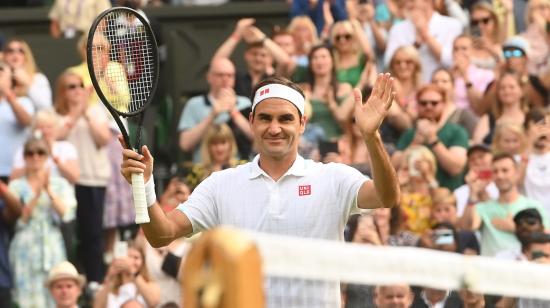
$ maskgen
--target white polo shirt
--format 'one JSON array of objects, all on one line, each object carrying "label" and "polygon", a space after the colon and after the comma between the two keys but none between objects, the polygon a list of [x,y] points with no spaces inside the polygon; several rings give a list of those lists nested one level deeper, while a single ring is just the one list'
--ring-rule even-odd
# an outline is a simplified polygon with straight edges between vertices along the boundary
[{"label": "white polo shirt", "polygon": [[334,240],[343,240],[343,231],[350,213],[357,212],[356,199],[360,186],[369,179],[355,169],[346,165],[334,163],[324,164],[306,160],[299,155],[288,171],[276,182],[259,167],[259,154],[253,161],[239,166],[214,173],[202,182],[193,192],[187,201],[177,207],[192,221],[194,233],[222,225],[229,225],[242,229],[284,235]]}]

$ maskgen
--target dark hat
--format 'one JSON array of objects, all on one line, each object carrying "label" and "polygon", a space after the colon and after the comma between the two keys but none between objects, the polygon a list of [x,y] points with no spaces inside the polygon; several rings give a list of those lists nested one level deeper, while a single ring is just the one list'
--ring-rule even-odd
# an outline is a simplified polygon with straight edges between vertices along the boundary
[{"label": "dark hat", "polygon": [[476,144],[471,146],[470,146],[467,151],[467,157],[468,157],[473,153],[477,151],[481,151],[486,153],[490,153],[491,151],[491,149],[485,144]]},{"label": "dark hat", "polygon": [[535,208],[529,208],[518,212],[513,218],[514,223],[517,225],[521,220],[528,219],[536,220],[538,222],[542,224],[542,217],[539,211]]}]

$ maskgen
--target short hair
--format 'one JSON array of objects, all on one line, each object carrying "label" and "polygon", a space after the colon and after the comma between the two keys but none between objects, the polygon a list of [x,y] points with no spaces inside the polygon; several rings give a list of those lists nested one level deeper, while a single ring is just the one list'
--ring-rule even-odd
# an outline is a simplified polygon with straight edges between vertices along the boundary
[{"label": "short hair", "polygon": [[[295,83],[286,78],[278,76],[270,76],[260,81],[254,88],[252,93],[251,94],[251,99],[250,99],[253,103],[255,96],[255,95],[258,89],[266,85],[273,84],[280,84],[291,88],[295,90],[305,99],[305,95],[301,87]],[[302,113],[298,110],[300,117],[303,117]],[[252,113],[253,117],[255,114],[255,108]],[[296,109],[298,109],[297,106]]]},{"label": "short hair", "polygon": [[499,141],[510,132],[517,134],[520,138],[520,151],[522,152],[528,147],[525,131],[522,125],[513,122],[507,121],[502,121],[504,122],[497,123],[495,127],[493,139],[491,147],[493,153],[497,154],[503,152],[499,145]]},{"label": "short hair", "polygon": [[526,113],[523,125],[525,130],[529,129],[531,124],[539,122],[543,120],[546,116],[550,115],[550,113],[544,109],[540,108],[533,108]]},{"label": "short hair", "polygon": [[513,155],[508,153],[499,153],[495,155],[494,154],[492,161],[494,163],[498,161],[504,160],[508,159],[512,161],[515,167],[517,167],[517,163]]},{"label": "short hair", "polygon": [[255,48],[264,48],[264,43],[261,41],[254,41],[256,42],[247,43],[245,47],[245,51],[248,51]]},{"label": "short hair", "polygon": [[445,102],[447,101],[447,95],[445,90],[444,90],[440,87],[432,83],[428,83],[420,87],[416,94],[416,98],[418,102],[419,101],[421,96],[426,92],[429,91],[433,91],[439,93],[442,97],[442,101]]},{"label": "short hair", "polygon": [[451,204],[456,207],[456,198],[452,192],[447,188],[443,187],[439,187],[439,188],[434,189],[431,194],[432,203],[433,205],[445,203],[446,204]]}]

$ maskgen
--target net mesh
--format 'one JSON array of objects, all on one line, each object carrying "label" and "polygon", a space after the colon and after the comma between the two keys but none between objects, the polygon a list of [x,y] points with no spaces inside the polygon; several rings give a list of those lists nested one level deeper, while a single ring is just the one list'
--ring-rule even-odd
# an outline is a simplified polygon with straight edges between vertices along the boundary
[{"label": "net mesh", "polygon": [[[488,302],[490,294],[516,299],[516,303],[521,302],[523,307],[550,307],[550,265],[530,262],[523,262],[476,256],[470,256],[418,248],[406,247],[375,246],[360,244],[352,244],[312,239],[296,238],[256,233],[248,233],[258,247],[262,260],[262,268],[265,281],[267,307],[339,307],[341,299],[340,295],[341,286],[360,286],[373,300],[374,286],[400,284],[450,291],[459,294],[460,289],[485,295]],[[361,307],[372,307],[365,302]],[[486,307],[492,306],[486,301]]]},{"label": "net mesh", "polygon": [[101,91],[110,105],[120,113],[133,113],[140,110],[147,102],[153,89],[155,73],[154,43],[140,20],[130,11],[121,9],[112,11],[105,15],[94,32],[92,49],[93,69]]}]

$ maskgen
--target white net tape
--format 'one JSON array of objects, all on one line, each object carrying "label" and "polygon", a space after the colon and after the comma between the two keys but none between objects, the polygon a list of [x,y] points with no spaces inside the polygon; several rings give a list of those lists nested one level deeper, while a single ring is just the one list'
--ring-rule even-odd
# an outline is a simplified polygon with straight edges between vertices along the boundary
[{"label": "white net tape", "polygon": [[[296,290],[295,281],[307,281],[342,282],[348,283],[374,285],[384,285],[400,283],[429,287],[445,290],[456,290],[466,287],[473,291],[484,294],[497,294],[513,297],[550,299],[550,266],[527,262],[512,261],[476,256],[468,256],[425,249],[406,247],[375,246],[311,239],[289,237],[256,233],[247,233],[257,243],[263,264],[263,274],[267,277],[284,277],[288,285],[285,291],[274,289],[269,285],[273,279],[269,279],[267,287],[269,306],[274,307],[287,306],[274,303],[282,297],[289,296],[289,290]],[[289,305],[297,307],[330,307],[335,305]],[[310,294],[306,297],[313,301],[319,294]],[[302,293],[306,282],[302,282],[298,288]],[[283,294],[268,294],[273,293],[288,292]]]}]

